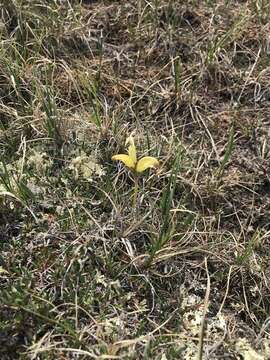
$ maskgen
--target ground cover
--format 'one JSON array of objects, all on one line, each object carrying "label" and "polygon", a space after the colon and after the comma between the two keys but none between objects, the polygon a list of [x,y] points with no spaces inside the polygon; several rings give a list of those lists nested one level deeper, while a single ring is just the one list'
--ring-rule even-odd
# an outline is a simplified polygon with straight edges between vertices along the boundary
[{"label": "ground cover", "polygon": [[[212,1],[142,0],[118,1],[2,0],[0,30],[0,298],[0,359],[228,359],[261,360],[270,358],[269,321],[270,248],[269,235],[270,186],[269,179],[270,90],[269,33],[270,5],[264,0]],[[122,164],[111,160],[113,155],[127,152],[125,141],[131,134],[134,139],[139,157],[150,156],[159,159],[159,166],[136,175]]]}]

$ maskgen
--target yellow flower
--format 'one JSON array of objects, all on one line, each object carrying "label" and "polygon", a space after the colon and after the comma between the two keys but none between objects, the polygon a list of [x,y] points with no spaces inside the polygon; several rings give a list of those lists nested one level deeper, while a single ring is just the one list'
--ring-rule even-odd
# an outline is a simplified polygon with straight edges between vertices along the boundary
[{"label": "yellow flower", "polygon": [[128,149],[128,154],[120,154],[112,156],[112,160],[119,160],[123,162],[125,166],[133,170],[138,173],[140,173],[144,171],[149,168],[156,167],[159,165],[159,161],[156,158],[148,156],[142,158],[138,160],[137,159],[137,155],[136,148],[134,142],[133,136],[129,136],[126,141],[126,145],[129,144]]}]

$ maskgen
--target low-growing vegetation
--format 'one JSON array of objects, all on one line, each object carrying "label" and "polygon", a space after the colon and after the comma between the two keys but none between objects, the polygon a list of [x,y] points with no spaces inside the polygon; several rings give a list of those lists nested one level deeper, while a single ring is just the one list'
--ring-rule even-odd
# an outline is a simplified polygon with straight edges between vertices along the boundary
[{"label": "low-growing vegetation", "polygon": [[[127,1],[55,0],[0,0],[0,269],[0,360],[30,359],[49,360],[60,359],[185,359],[225,359],[270,360],[270,225],[270,158],[269,145],[270,77],[269,46],[270,2],[262,0],[131,0]],[[133,138],[138,156],[134,157]]]}]

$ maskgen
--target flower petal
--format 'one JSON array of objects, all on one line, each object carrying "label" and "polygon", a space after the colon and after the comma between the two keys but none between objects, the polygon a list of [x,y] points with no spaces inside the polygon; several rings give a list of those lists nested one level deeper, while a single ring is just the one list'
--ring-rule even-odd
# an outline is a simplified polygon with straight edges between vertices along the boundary
[{"label": "flower petal", "polygon": [[136,166],[136,172],[142,172],[149,168],[156,167],[159,165],[159,161],[155,158],[154,157],[146,156],[139,160]]},{"label": "flower petal", "polygon": [[136,164],[137,160],[136,148],[135,146],[133,137],[131,135],[127,138],[126,143],[127,144],[129,144],[128,150],[128,154],[131,159],[132,159],[135,164]]},{"label": "flower petal", "polygon": [[112,156],[112,160],[118,160],[123,162],[126,167],[133,169],[135,169],[135,165],[136,165],[132,158],[128,155],[124,154],[120,154]]}]

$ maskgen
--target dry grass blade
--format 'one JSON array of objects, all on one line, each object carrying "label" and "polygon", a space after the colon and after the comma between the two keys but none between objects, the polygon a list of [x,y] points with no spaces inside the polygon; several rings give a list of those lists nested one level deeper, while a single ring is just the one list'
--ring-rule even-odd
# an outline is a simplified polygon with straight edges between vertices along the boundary
[{"label": "dry grass blade", "polygon": [[207,258],[205,258],[205,268],[207,276],[207,283],[206,292],[204,300],[204,305],[203,314],[201,322],[201,326],[199,339],[198,354],[198,360],[202,360],[203,356],[203,348],[205,332],[206,327],[206,323],[207,319],[206,319],[209,303],[210,292],[210,288],[211,284],[210,279],[207,262]]}]

